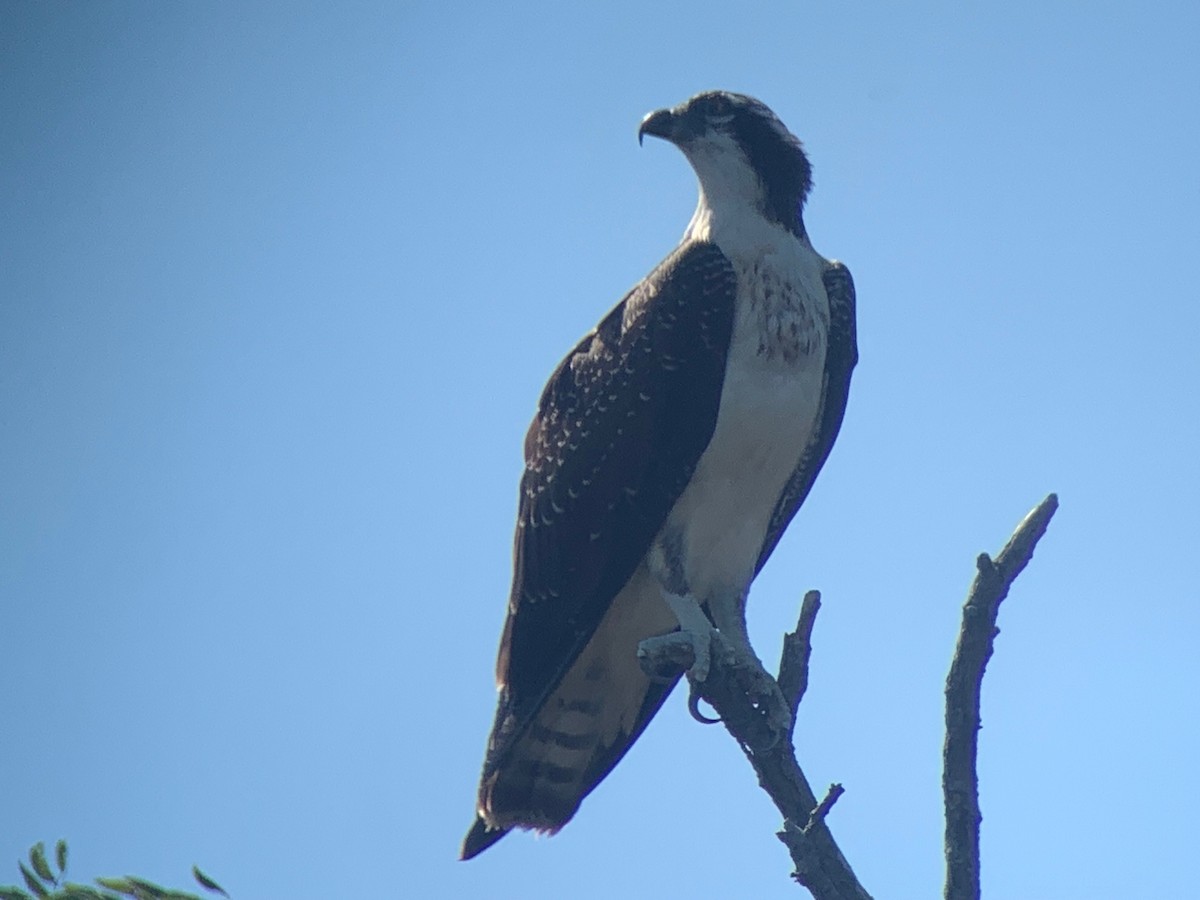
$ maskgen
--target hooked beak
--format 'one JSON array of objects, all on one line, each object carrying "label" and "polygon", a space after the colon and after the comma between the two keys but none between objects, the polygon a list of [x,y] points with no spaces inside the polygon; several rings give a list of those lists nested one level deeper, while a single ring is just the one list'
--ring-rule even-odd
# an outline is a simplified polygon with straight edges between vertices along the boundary
[{"label": "hooked beak", "polygon": [[681,117],[671,109],[661,109],[645,115],[641,123],[638,132],[639,146],[643,143],[644,136],[649,135],[662,138],[673,143],[677,142],[681,131]]}]

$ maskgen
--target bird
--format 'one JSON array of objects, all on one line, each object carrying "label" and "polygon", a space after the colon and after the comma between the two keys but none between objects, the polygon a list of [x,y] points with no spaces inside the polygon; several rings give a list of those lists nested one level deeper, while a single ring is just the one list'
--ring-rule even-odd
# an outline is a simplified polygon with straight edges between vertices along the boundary
[{"label": "bird", "polygon": [[497,661],[498,705],[486,749],[475,818],[461,847],[461,859],[473,858],[516,828],[554,834],[576,814],[582,800],[612,771],[650,722],[684,672],[659,672],[644,663],[656,643],[686,644],[692,684],[707,678],[718,645],[779,693],[748,643],[744,604],[751,584],[812,488],[841,428],[857,353],[855,291],[848,268],[815,252],[802,215],[812,184],[811,164],[801,143],[765,103],[744,94],[714,89],[643,117],[637,138],[658,137],[681,150],[700,183],[698,204],[678,246],[573,347],[549,377],[525,438],[511,587]]}]

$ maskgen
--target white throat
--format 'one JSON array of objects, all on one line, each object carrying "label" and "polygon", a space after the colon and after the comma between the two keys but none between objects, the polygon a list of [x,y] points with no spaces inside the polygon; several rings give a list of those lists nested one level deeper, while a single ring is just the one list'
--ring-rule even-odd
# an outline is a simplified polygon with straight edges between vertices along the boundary
[{"label": "white throat", "polygon": [[713,240],[713,233],[726,231],[764,218],[765,198],[761,181],[736,143],[728,135],[718,134],[713,137],[696,142],[684,151],[699,180],[699,199],[697,207],[684,235],[685,240]]}]

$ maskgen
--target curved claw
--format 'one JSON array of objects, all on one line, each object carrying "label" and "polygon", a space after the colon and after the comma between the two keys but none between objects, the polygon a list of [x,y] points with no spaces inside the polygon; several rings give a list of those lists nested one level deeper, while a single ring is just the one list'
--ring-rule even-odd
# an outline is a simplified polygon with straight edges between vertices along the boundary
[{"label": "curved claw", "polygon": [[701,698],[700,694],[695,685],[691,683],[688,698],[688,710],[693,719],[703,724],[717,724],[722,721],[720,717],[715,718],[709,717],[700,712],[699,705]]}]

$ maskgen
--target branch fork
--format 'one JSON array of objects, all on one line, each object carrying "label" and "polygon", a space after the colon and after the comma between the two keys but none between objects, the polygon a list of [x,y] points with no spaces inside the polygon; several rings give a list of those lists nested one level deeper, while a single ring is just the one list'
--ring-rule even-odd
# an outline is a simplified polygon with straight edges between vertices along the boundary
[{"label": "branch fork", "polygon": [[[833,783],[819,802],[796,759],[793,736],[797,710],[807,688],[815,619],[821,604],[819,591],[809,591],[804,597],[795,631],[785,635],[777,677],[765,672],[748,673],[731,653],[721,652],[719,632],[706,678],[690,681],[689,709],[698,722],[723,723],[746,755],[762,786],[784,818],[778,837],[787,847],[794,863],[793,878],[819,900],[870,900],[833,838],[825,820],[845,789]],[[979,900],[979,813],[976,763],[981,680],[993,649],[999,605],[1031,557],[1059,503],[1053,493],[1026,516],[995,560],[985,553],[976,558],[977,574],[963,608],[962,626],[946,686],[946,732],[943,782],[946,816],[945,850],[947,863],[945,900]],[[666,635],[641,642],[638,655],[643,669],[656,680],[672,681],[696,661],[691,644]],[[719,715],[714,719],[699,712],[701,699]],[[782,702],[784,710],[771,709]]]}]

